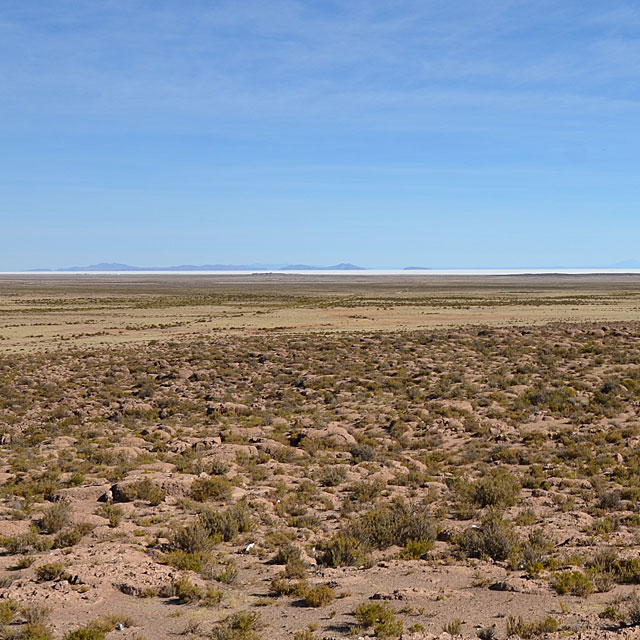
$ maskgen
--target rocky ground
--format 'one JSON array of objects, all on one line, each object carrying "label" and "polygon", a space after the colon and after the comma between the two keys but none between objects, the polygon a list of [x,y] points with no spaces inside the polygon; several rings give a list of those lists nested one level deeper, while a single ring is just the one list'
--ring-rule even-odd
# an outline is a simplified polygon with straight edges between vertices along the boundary
[{"label": "rocky ground", "polygon": [[638,539],[640,532],[640,325],[629,322],[592,325],[561,324],[526,328],[471,328],[389,333],[273,334],[209,337],[105,347],[78,346],[50,353],[0,355],[0,545],[0,622],[4,638],[88,640],[110,638],[161,640],[178,636],[224,640],[375,637],[430,638],[639,637],[640,612]]}]

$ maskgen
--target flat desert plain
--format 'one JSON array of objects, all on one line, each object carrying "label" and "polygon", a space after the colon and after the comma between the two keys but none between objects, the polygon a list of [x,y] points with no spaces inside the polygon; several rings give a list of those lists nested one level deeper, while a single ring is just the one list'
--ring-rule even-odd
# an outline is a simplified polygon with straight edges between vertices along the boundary
[{"label": "flat desert plain", "polygon": [[640,436],[640,276],[401,277],[250,275],[130,276],[0,276],[0,637],[30,640],[166,640],[177,637],[218,640],[367,638],[640,638]]}]

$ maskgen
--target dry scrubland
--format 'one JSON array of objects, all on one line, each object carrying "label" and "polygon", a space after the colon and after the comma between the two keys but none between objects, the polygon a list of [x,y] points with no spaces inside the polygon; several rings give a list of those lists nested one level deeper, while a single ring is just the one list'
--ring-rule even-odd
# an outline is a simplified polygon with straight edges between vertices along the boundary
[{"label": "dry scrubland", "polygon": [[86,640],[196,638],[227,640],[380,637],[580,638],[637,637],[640,614],[638,539],[640,535],[640,326],[638,322],[639,278],[529,278],[473,280],[258,279],[232,276],[228,279],[90,278],[3,279],[0,283],[0,506],[0,638]]},{"label": "dry scrubland", "polygon": [[0,351],[23,351],[48,350],[79,345],[93,346],[191,338],[198,335],[277,332],[392,331],[484,324],[490,326],[545,324],[552,322],[607,322],[636,320],[640,313],[640,277],[636,276],[451,278],[341,276],[337,278],[318,276],[268,275],[244,276],[128,276],[0,276]]}]

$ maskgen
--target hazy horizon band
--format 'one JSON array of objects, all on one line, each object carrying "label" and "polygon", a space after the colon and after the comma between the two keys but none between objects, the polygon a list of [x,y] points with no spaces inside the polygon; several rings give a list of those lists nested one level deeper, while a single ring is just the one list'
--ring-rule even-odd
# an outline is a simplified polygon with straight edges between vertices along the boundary
[{"label": "hazy horizon band", "polygon": [[47,276],[85,276],[106,275],[125,276],[148,275],[206,275],[227,276],[250,275],[304,275],[308,276],[323,275],[347,277],[352,276],[405,276],[410,277],[421,276],[456,276],[527,275],[640,275],[640,269],[444,269],[422,270],[379,270],[373,269],[351,270],[327,270],[224,270],[218,271],[196,270],[187,270],[183,271],[175,270],[163,271],[159,270],[93,271],[0,271],[0,275],[13,275],[42,277]]}]

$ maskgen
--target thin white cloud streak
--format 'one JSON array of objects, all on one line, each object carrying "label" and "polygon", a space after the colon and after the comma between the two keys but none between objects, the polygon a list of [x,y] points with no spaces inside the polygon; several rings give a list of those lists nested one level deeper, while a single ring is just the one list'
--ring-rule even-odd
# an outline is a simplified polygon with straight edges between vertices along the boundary
[{"label": "thin white cloud streak", "polygon": [[[38,14],[4,21],[5,53],[13,40],[16,57],[3,56],[3,78],[19,88],[21,75],[27,85],[34,80],[47,84],[47,78],[104,99],[108,89],[116,89],[116,97],[167,98],[199,96],[227,88],[247,87],[259,93],[273,91],[293,83],[318,91],[346,82],[365,91],[380,82],[380,74],[401,71],[392,80],[397,88],[421,82],[488,80],[520,86],[535,82],[594,80],[594,71],[605,78],[636,74],[633,59],[625,65],[613,45],[626,46],[630,43],[621,38],[602,38],[607,47],[581,42],[577,48],[555,41],[546,54],[513,41],[530,25],[521,23],[528,18],[518,2],[456,3],[457,11],[448,10],[443,2],[396,2],[390,15],[384,12],[392,3],[347,3],[351,10],[330,17],[304,10],[309,3],[278,0],[271,2],[218,3],[216,10],[204,9],[208,4],[141,3],[44,3],[38,6]],[[543,27],[551,23],[560,34],[579,31],[567,23],[576,14],[545,2],[536,4],[537,24]],[[504,52],[512,53],[511,59],[504,59]]]},{"label": "thin white cloud streak", "polygon": [[[637,78],[639,49],[623,22],[635,14],[630,3],[620,3],[615,11],[588,10],[576,2],[531,4],[507,0],[488,2],[363,1],[336,4],[336,12],[330,15],[315,8],[312,2],[287,0],[204,3],[44,1],[36,7],[10,1],[0,24],[0,89],[4,113],[61,117],[174,118],[181,129],[190,115],[197,117],[196,127],[215,127],[218,118],[282,119],[357,122],[362,126],[429,129],[429,116],[443,112],[434,125],[442,128],[445,111],[450,110],[454,128],[456,108],[477,121],[491,123],[491,110],[503,110],[520,123],[550,112],[560,118],[576,109],[580,118],[637,109],[638,97],[626,81]],[[548,28],[553,34],[546,48],[544,31]],[[581,31],[592,25],[587,37]]]}]

